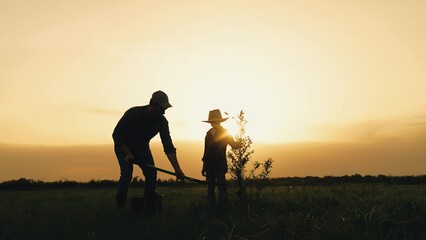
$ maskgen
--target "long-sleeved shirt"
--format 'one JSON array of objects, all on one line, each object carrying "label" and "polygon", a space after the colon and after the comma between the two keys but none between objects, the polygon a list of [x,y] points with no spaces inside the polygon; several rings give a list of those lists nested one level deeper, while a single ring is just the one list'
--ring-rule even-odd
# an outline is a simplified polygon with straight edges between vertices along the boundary
[{"label": "long-sleeved shirt", "polygon": [[149,143],[151,139],[159,133],[163,146],[165,154],[176,153],[176,149],[174,146],[171,138],[167,119],[163,115],[153,118],[148,116],[148,106],[136,106],[138,107],[133,107],[127,110],[117,124],[112,135],[115,145],[118,146],[126,145],[132,153],[150,154]]},{"label": "long-sleeved shirt", "polygon": [[210,171],[224,170],[227,172],[228,169],[226,155],[226,148],[229,143],[232,146],[236,144],[232,136],[228,133],[226,129],[220,126],[218,129],[212,128],[206,133],[204,154],[202,160],[204,162],[205,170]]}]

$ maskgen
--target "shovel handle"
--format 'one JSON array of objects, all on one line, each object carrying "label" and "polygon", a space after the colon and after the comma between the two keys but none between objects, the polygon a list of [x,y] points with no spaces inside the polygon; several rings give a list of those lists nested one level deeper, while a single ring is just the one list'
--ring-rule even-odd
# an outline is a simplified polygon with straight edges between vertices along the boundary
[{"label": "shovel handle", "polygon": [[[205,181],[193,178],[188,176],[184,176],[184,179],[186,179],[190,181],[202,184],[210,184],[221,185],[223,184],[217,183],[212,183]],[[174,172],[170,171],[160,168],[154,166],[149,164],[142,164],[150,168],[156,169],[157,170],[161,172],[176,176],[178,175]]]}]

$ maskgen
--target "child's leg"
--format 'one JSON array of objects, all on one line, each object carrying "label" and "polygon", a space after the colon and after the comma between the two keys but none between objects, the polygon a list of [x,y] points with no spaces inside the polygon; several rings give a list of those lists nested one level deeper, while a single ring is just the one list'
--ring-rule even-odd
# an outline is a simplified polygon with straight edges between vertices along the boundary
[{"label": "child's leg", "polygon": [[[209,200],[214,201],[215,201],[215,184],[208,184],[207,187],[208,192],[208,196]],[[206,171],[206,181],[210,183],[215,183],[216,181],[215,171]]]},{"label": "child's leg", "polygon": [[227,199],[227,194],[226,181],[225,176],[226,172],[224,170],[220,170],[216,172],[216,176],[218,185],[219,195],[219,200],[222,201],[226,201]]}]

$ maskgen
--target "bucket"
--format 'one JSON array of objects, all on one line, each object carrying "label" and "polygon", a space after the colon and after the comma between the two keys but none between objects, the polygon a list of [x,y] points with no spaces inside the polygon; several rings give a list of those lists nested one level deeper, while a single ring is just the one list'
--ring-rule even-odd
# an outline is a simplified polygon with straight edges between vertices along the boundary
[{"label": "bucket", "polygon": [[162,210],[162,199],[164,195],[160,194],[156,194],[155,196],[149,196],[135,197],[131,198],[131,203],[132,209],[135,214],[144,215],[152,215],[161,214]]}]

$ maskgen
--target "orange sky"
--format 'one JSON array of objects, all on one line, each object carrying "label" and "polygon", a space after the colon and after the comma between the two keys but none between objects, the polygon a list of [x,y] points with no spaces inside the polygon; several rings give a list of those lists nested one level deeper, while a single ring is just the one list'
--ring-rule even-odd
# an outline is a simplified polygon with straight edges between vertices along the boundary
[{"label": "orange sky", "polygon": [[[109,178],[117,171],[113,156],[95,146],[112,144],[111,133],[116,123],[127,108],[148,103],[151,92],[161,89],[168,93],[173,107],[166,112],[174,141],[185,143],[178,151],[187,152],[196,148],[187,146],[188,141],[200,144],[209,126],[201,121],[206,119],[210,109],[219,108],[233,116],[243,109],[249,121],[248,132],[254,142],[272,152],[257,148],[260,158],[269,157],[276,159],[273,176],[345,174],[361,172],[378,174],[382,172],[392,174],[425,174],[426,156],[421,148],[399,151],[389,142],[402,142],[403,148],[425,145],[426,101],[426,25],[426,1],[340,1],[336,0],[276,1],[103,1],[54,1],[0,1],[0,142],[3,148],[0,152],[1,180],[23,176],[51,179],[64,177],[70,179],[90,179],[90,175]],[[31,151],[21,144],[42,145],[46,154],[68,159],[66,164],[58,163],[56,157],[48,162],[45,155]],[[364,155],[362,165],[338,164],[342,157],[353,162],[360,145]],[[22,163],[31,159],[38,167],[49,166],[50,171],[33,173]],[[80,159],[84,159],[88,151],[100,151],[93,155],[95,164],[88,169]],[[193,158],[183,154],[190,173],[198,174],[192,164]],[[235,132],[235,122],[227,121],[225,126]],[[310,147],[312,143],[319,144],[321,150]],[[92,146],[79,152],[77,146]],[[277,144],[288,151],[278,151]],[[407,163],[406,168],[400,166],[401,161]],[[64,145],[74,150],[62,150]],[[110,159],[106,166],[102,159]]]},{"label": "orange sky", "polygon": [[[397,176],[406,175],[422,175],[426,173],[425,156],[426,128],[421,132],[408,134],[405,138],[384,138],[376,137],[363,139],[366,141],[346,142],[323,142],[280,144],[253,144],[255,152],[251,161],[263,161],[269,158],[274,160],[271,177],[338,176],[358,174],[365,175],[377,175],[381,174]],[[21,146],[0,144],[0,156],[2,160],[0,164],[0,181],[20,178],[39,179],[45,181],[53,181],[63,179],[83,181],[94,179],[119,179],[119,169],[111,145],[62,146]],[[175,143],[182,168],[186,175],[202,179],[200,172],[202,164],[201,159],[203,148],[202,142],[189,142],[177,141]],[[173,169],[166,159],[159,142],[151,144],[152,150],[157,166],[169,170]],[[134,175],[143,178],[140,168],[135,168]],[[170,179],[170,175],[159,173],[159,178]],[[247,169],[251,169],[251,164],[248,164]],[[426,123],[422,126],[426,127]]]}]

